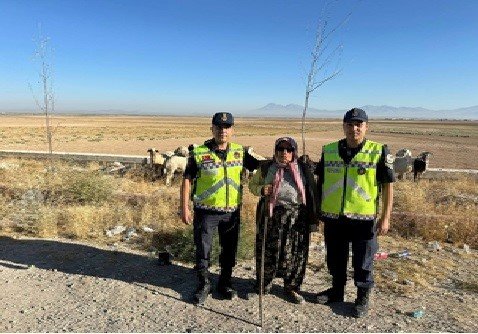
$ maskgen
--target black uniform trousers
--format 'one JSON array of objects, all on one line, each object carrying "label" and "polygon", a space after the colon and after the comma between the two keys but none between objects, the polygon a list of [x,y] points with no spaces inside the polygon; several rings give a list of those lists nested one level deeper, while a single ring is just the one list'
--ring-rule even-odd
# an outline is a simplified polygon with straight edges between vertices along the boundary
[{"label": "black uniform trousers", "polygon": [[212,247],[213,237],[215,230],[218,230],[221,251],[219,259],[220,265],[222,270],[230,275],[236,263],[236,258],[239,235],[240,217],[240,209],[230,213],[219,212],[195,208],[194,211],[194,239],[196,250],[196,265],[195,269],[199,272],[207,271],[210,265],[210,255]]},{"label": "black uniform trousers", "polygon": [[365,288],[372,288],[374,284],[373,273],[373,267],[374,255],[378,249],[378,245],[374,221],[361,221],[353,220],[343,217],[343,219],[333,220],[329,220],[324,223],[324,236],[326,247],[326,260],[329,273],[331,274],[334,286],[345,286],[347,278],[347,266],[349,255],[349,242],[352,246],[352,263],[354,271],[354,282],[355,286]]}]

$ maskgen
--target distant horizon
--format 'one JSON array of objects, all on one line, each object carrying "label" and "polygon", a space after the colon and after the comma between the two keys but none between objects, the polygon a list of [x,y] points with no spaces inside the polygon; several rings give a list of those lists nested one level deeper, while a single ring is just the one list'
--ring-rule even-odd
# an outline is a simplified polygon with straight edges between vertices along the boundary
[{"label": "distant horizon", "polygon": [[[436,110],[419,107],[406,107],[402,106],[398,107],[384,105],[380,106],[369,105],[365,106],[359,106],[367,111],[371,119],[416,119],[437,120],[441,119],[448,120],[478,120],[478,105],[448,110]],[[87,110],[74,109],[70,110],[56,110],[51,115],[71,115],[86,116],[90,115],[107,116],[154,116],[207,117],[217,112],[226,112],[229,110],[215,111],[198,111],[194,112],[166,111],[157,111],[145,112],[137,110],[106,109],[102,110]],[[301,118],[303,106],[292,104],[283,105],[270,103],[262,107],[249,110],[237,110],[231,113],[238,117],[277,118]],[[347,109],[329,110],[308,108],[307,118],[320,119],[340,119]],[[5,115],[13,114],[26,115],[43,115],[41,111],[29,109],[0,109],[0,114]],[[451,115],[445,115],[445,113],[451,113]],[[468,111],[464,114],[463,115],[463,111]]]}]

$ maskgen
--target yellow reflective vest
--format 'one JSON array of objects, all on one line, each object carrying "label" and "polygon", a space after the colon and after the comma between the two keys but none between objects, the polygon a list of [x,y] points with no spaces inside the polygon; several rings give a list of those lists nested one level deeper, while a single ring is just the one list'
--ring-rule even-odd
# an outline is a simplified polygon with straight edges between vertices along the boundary
[{"label": "yellow reflective vest", "polygon": [[226,158],[224,161],[205,145],[198,146],[193,151],[193,155],[198,168],[198,174],[196,180],[193,196],[194,207],[223,212],[233,212],[240,206],[242,198],[241,176],[243,168],[244,150],[242,145],[233,143],[229,143]]},{"label": "yellow reflective vest", "polygon": [[352,219],[365,220],[371,220],[376,219],[378,208],[379,187],[376,176],[377,165],[381,157],[383,145],[369,140],[364,143],[362,148],[348,164],[343,161],[339,154],[339,146],[338,142],[331,143],[323,147],[324,161],[324,180],[322,189],[321,212],[322,216],[330,218],[337,218],[342,215]]}]

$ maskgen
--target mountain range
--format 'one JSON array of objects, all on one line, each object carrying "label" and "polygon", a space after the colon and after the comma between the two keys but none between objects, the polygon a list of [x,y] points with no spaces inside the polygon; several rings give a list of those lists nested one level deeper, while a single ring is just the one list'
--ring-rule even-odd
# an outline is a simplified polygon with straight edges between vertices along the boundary
[{"label": "mountain range", "polygon": [[[478,105],[464,108],[444,110],[434,110],[418,107],[397,107],[384,105],[380,106],[368,105],[358,107],[367,112],[370,119],[426,119],[461,120],[478,120]],[[232,113],[236,116],[250,117],[301,118],[304,106],[294,104],[282,105],[280,104],[270,103],[260,108],[251,110],[235,111]],[[209,112],[183,112],[179,113],[169,112],[143,112],[139,110],[121,110],[117,109],[99,110],[82,110],[64,111],[56,109],[54,114],[85,115],[154,115],[209,116],[215,111]],[[333,110],[317,109],[308,107],[307,118],[332,118],[341,119],[346,110]],[[11,114],[41,114],[38,112],[23,110],[12,110],[0,109],[0,115]]]},{"label": "mountain range", "polygon": [[[465,108],[442,110],[434,110],[418,107],[397,107],[384,105],[380,106],[368,105],[358,107],[367,112],[369,118],[374,119],[378,118],[397,119],[435,119],[478,120],[478,105]],[[304,107],[296,104],[281,105],[273,103],[270,103],[261,108],[246,112],[241,114],[245,116],[280,117],[301,117]],[[307,118],[341,118],[347,110],[326,110],[322,109],[308,108],[307,113]]]}]

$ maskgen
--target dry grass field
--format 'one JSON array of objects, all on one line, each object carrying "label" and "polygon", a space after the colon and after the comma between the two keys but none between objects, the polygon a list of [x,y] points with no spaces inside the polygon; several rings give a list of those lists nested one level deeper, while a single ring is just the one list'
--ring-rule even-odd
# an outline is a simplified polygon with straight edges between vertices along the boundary
[{"label": "dry grass field", "polygon": [[[152,183],[144,178],[144,171],[136,169],[121,177],[101,172],[100,164],[92,163],[79,165],[65,162],[54,162],[52,166],[43,161],[9,158],[0,161],[0,235],[23,235],[45,237],[57,237],[89,241],[99,244],[113,245],[122,242],[133,248],[145,250],[171,250],[179,259],[190,260],[193,250],[191,229],[182,224],[177,215],[179,194],[178,182],[167,188],[162,180]],[[436,241],[461,247],[465,244],[478,249],[478,223],[476,219],[478,204],[478,191],[475,179],[465,177],[452,180],[422,180],[418,183],[403,181],[396,183],[395,202],[391,237],[383,241],[390,250],[413,247],[413,240]],[[197,117],[56,116],[54,120],[53,151],[147,155],[146,150],[151,147],[164,151],[192,143],[201,143],[210,136],[210,119]],[[478,169],[478,122],[406,121],[371,121],[368,138],[388,144],[393,154],[402,147],[410,148],[415,155],[422,151],[432,151],[431,167]],[[247,119],[237,118],[235,141],[252,147],[261,155],[270,156],[273,143],[278,136],[291,135],[300,142],[300,121],[295,119]],[[0,116],[1,149],[16,150],[47,150],[43,120],[41,116]],[[307,152],[315,161],[319,158],[322,144],[342,138],[341,120],[309,120],[307,124]],[[249,258],[253,255],[255,198],[246,190],[243,214],[243,226],[239,256]],[[430,266],[415,265],[412,273],[410,268],[394,268],[402,275],[420,285],[426,285],[426,276],[431,279],[440,272],[430,272]],[[124,233],[108,237],[105,232],[119,225],[135,229],[136,235],[127,239]],[[314,242],[321,241],[321,233],[313,233]],[[473,289],[478,290],[477,280],[470,283]],[[145,232],[144,227],[150,227],[155,232]]]},{"label": "dry grass field", "polygon": [[[179,146],[194,143],[201,143],[210,136],[210,119],[205,117],[81,116],[55,116],[52,121],[54,130],[53,137],[53,151],[146,155],[147,148],[154,147],[162,151],[172,150]],[[403,147],[409,148],[415,156],[422,151],[431,151],[434,155],[431,162],[431,167],[478,169],[478,121],[407,121],[371,120],[367,138],[388,144],[393,154]],[[261,155],[269,156],[274,141],[278,136],[289,135],[295,137],[300,144],[301,123],[299,119],[236,118],[235,140],[241,144],[251,146]],[[1,149],[24,150],[47,150],[45,135],[43,116],[0,116],[0,131]],[[343,136],[340,120],[326,120],[312,119],[307,121],[307,152],[312,159],[320,158],[321,148],[325,143],[339,139]]]}]

